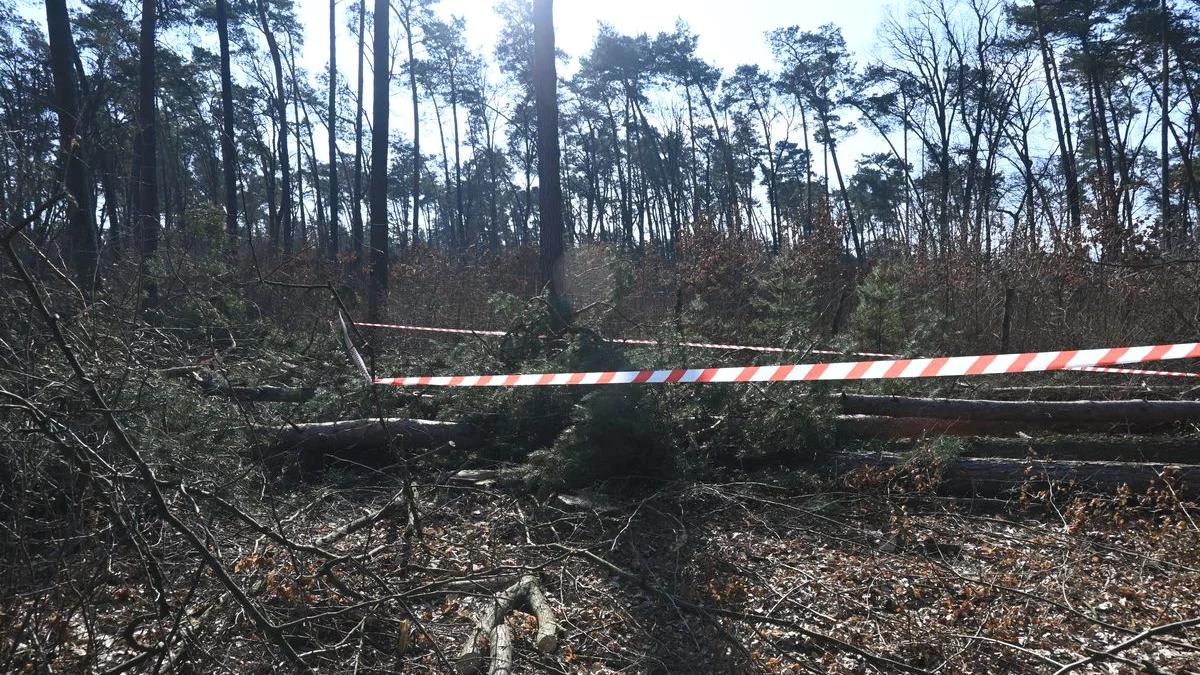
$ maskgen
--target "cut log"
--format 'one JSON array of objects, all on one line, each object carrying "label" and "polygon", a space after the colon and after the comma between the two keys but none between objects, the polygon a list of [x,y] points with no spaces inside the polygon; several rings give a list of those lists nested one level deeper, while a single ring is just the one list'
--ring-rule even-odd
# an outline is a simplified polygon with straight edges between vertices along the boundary
[{"label": "cut log", "polygon": [[[1173,465],[1144,463],[1022,460],[999,458],[961,457],[951,461],[944,471],[939,490],[947,494],[983,496],[987,497],[1005,495],[1027,482],[1039,488],[1048,484],[1071,482],[1079,486],[1110,493],[1123,485],[1127,485],[1136,492],[1143,492],[1153,484],[1162,484],[1160,476],[1164,471],[1173,476],[1173,489],[1182,496],[1195,497],[1200,487],[1200,465]],[[905,459],[896,453],[844,453],[837,453],[834,466],[835,473],[842,474],[863,466],[892,467],[903,463]]]},{"label": "cut log", "polygon": [[493,628],[491,634],[491,660],[490,675],[512,675],[513,659],[513,645],[511,628],[502,621]]},{"label": "cut log", "polygon": [[528,602],[538,620],[538,628],[535,640],[535,646],[540,653],[547,654],[554,652],[557,646],[558,623],[549,602],[535,578],[527,576],[528,586]]},{"label": "cut log", "polygon": [[257,429],[267,437],[265,443],[254,456],[276,471],[285,467],[296,466],[305,474],[318,471],[338,462],[381,468],[392,465],[395,461],[390,450],[400,441],[408,448],[427,448],[451,445],[461,448],[475,447],[479,441],[472,427],[468,424],[406,418],[361,419],[319,423],[294,424],[286,427],[261,427]]},{"label": "cut log", "polygon": [[486,661],[485,654],[491,652],[485,641],[485,636],[490,640],[494,639],[493,629],[509,615],[527,595],[527,577],[524,577],[516,583],[492,597],[476,619],[476,624],[454,665],[460,675],[468,675],[481,672]]},{"label": "cut log", "polygon": [[850,414],[896,417],[919,417],[956,420],[1073,423],[1104,423],[1134,425],[1163,424],[1200,421],[1200,401],[1150,401],[1142,400],[1120,401],[1010,401],[914,398],[910,397],[843,394],[841,398],[842,413]]},{"label": "cut log", "polygon": [[475,625],[455,663],[455,669],[459,675],[473,675],[482,671],[486,660],[484,654],[490,652],[492,675],[500,673],[510,675],[512,667],[512,642],[511,633],[505,622],[507,615],[524,604],[528,604],[538,620],[536,647],[542,653],[551,653],[557,646],[558,622],[535,576],[525,575],[510,587],[492,597],[485,608],[478,614]]}]

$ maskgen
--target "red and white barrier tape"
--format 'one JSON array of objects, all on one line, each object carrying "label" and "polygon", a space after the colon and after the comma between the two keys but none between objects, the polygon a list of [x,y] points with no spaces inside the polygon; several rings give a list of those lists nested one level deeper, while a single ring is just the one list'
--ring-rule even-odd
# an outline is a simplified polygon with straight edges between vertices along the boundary
[{"label": "red and white barrier tape", "polygon": [[1200,357],[1200,342],[1162,345],[990,355],[809,364],[691,369],[493,375],[421,376],[374,379],[375,384],[401,386],[541,386],[670,383],[813,381],[921,378],[1049,371],[1098,367]]},{"label": "red and white barrier tape", "polygon": [[[775,347],[755,346],[717,343],[691,342],[677,342],[635,339],[609,338],[605,340],[613,343],[654,346],[672,346],[780,353],[794,353],[798,350]],[[401,330],[484,336],[503,336],[507,334],[503,331],[459,329],[392,324],[356,322],[356,326]],[[808,353],[824,355],[848,355],[887,358],[895,356],[894,354],[863,352],[843,352],[827,350],[809,350]]]},{"label": "red and white barrier tape", "polygon": [[379,328],[399,330],[431,332],[454,334],[462,334],[492,336],[503,336],[507,333],[503,331],[477,330],[416,326],[409,325],[359,322],[355,322],[355,325],[360,327]]}]

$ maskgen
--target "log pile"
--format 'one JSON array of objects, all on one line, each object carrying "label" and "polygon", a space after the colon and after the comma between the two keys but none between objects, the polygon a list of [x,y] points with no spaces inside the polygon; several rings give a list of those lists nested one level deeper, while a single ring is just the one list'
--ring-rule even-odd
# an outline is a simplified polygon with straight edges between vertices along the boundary
[{"label": "log pile", "polygon": [[[919,447],[924,439],[937,436],[964,437],[963,452],[946,465],[939,489],[945,493],[999,496],[1024,483],[1045,484],[1070,482],[1109,492],[1123,485],[1142,492],[1170,474],[1175,489],[1192,496],[1200,487],[1200,436],[1195,432],[1200,424],[1200,400],[979,400],[842,394],[839,399],[843,414],[837,418],[837,433],[844,440],[888,440],[890,450]],[[891,467],[904,461],[896,452],[871,453],[838,453],[835,470],[840,473],[865,465]],[[1018,389],[1008,394],[1026,394],[1033,390]]]},{"label": "log pile", "polygon": [[558,623],[553,611],[536,578],[527,574],[518,581],[489,599],[484,609],[477,615],[475,626],[454,664],[458,675],[472,675],[483,672],[490,659],[489,675],[511,675],[513,660],[513,643],[511,629],[504,620],[509,614],[526,605],[537,618],[538,627],[534,646],[540,653],[549,654],[557,648]]},{"label": "log pile", "polygon": [[[1165,464],[1181,464],[1180,479],[1200,489],[1200,469],[1185,465],[1200,464],[1200,401],[1184,400],[1069,401],[1016,401],[859,395],[846,393],[838,397],[842,414],[835,418],[837,434],[842,441],[886,440],[890,450],[919,446],[926,438],[951,435],[967,438],[954,472],[947,475],[943,488],[952,493],[996,494],[1033,476],[1046,480],[1078,482],[1106,490],[1124,484],[1140,490],[1154,483]],[[486,442],[472,426],[460,423],[402,418],[348,420],[259,429],[265,433],[259,456],[277,474],[282,467],[298,467],[302,474],[312,474],[340,461],[383,469],[395,462],[394,447],[473,449]],[[841,455],[842,467],[872,463],[895,463],[888,455]],[[1038,463],[1031,475],[1030,462]],[[1130,435],[1166,431],[1155,435]]]}]

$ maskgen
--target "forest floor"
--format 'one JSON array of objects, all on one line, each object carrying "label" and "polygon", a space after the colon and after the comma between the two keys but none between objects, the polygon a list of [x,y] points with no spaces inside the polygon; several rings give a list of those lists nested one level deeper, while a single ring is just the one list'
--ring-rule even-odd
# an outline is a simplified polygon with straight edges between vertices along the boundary
[{"label": "forest floor", "polygon": [[[515,635],[515,673],[1054,673],[1075,662],[1074,672],[1200,673],[1200,627],[1183,625],[1149,635],[1142,631],[1200,617],[1200,538],[1191,503],[1180,503],[1168,485],[1146,494],[1099,497],[1024,491],[1008,502],[945,499],[881,475],[861,475],[847,483],[675,483],[638,497],[556,496],[541,500],[486,482],[462,483],[448,473],[415,475],[420,535],[406,534],[400,485],[335,485],[333,480],[263,494],[261,513],[230,513],[228,523],[210,522],[210,546],[273,627],[265,630],[175,536],[164,531],[158,548],[180,553],[154,562],[168,590],[164,613],[141,580],[146,577],[135,550],[103,566],[84,551],[58,561],[57,582],[10,607],[5,635],[23,620],[42,621],[30,643],[4,645],[14,672],[148,672],[225,673],[294,672],[282,645],[319,673],[453,672],[453,664],[487,598],[525,573],[536,575],[562,625],[557,651],[545,655],[533,649],[534,616],[518,611],[507,617]],[[37,611],[57,603],[60,612]]]}]

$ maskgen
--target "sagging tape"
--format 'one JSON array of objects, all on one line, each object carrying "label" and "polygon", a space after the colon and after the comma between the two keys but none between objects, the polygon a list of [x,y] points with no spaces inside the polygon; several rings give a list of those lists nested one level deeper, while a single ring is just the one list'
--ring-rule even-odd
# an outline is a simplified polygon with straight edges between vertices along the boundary
[{"label": "sagging tape", "polygon": [[493,375],[423,376],[374,379],[374,384],[397,386],[441,386],[486,387],[596,385],[658,383],[825,381],[880,379],[903,379],[1071,370],[1200,357],[1200,342],[1162,345],[953,357],[760,366],[690,369]]},{"label": "sagging tape", "polygon": [[[654,346],[671,346],[718,349],[734,351],[738,350],[777,353],[795,353],[803,350],[789,349],[783,348],[719,343],[663,341],[640,339],[606,338],[607,342],[622,344]],[[507,334],[503,331],[462,329],[378,323],[356,322],[356,326],[412,331],[481,336],[503,336]],[[884,353],[822,350],[808,350],[808,353],[824,355],[848,355],[887,358],[896,355]]]}]

